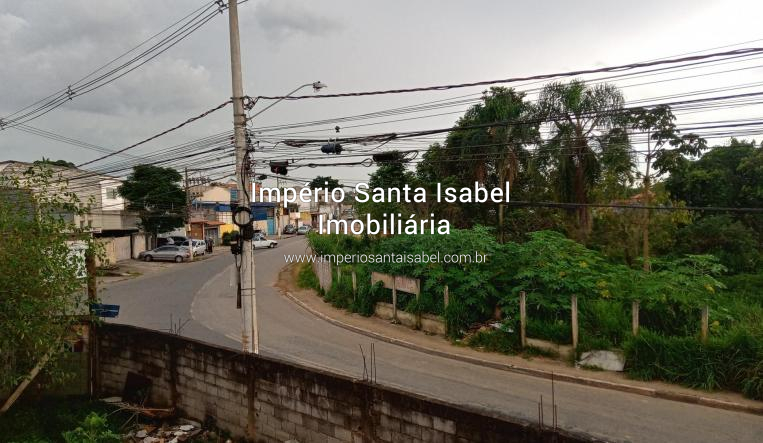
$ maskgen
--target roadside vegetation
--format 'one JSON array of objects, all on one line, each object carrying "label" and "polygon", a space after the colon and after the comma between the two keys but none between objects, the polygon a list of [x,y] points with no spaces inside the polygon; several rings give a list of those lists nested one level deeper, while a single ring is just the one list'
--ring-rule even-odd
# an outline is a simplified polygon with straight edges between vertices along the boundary
[{"label": "roadside vegetation", "polygon": [[[484,349],[508,353],[519,352],[518,293],[527,293],[528,336],[563,344],[571,344],[570,298],[577,295],[580,337],[577,352],[613,349],[624,351],[628,375],[637,379],[669,381],[699,388],[736,390],[752,398],[763,398],[763,214],[743,208],[763,208],[763,147],[754,141],[732,139],[712,148],[698,135],[680,133],[670,107],[626,108],[620,91],[611,86],[574,82],[546,84],[534,104],[513,89],[493,88],[461,117],[442,144],[432,144],[411,172],[402,161],[383,163],[368,181],[375,187],[424,187],[429,193],[438,185],[471,188],[476,181],[487,187],[511,184],[511,200],[503,204],[488,203],[362,204],[357,208],[361,216],[398,212],[406,216],[449,219],[451,235],[401,235],[390,237],[362,237],[310,234],[309,240],[316,254],[485,254],[489,259],[483,263],[388,263],[346,266],[324,297],[337,306],[370,316],[377,301],[390,301],[390,290],[369,286],[371,270],[421,279],[421,299],[399,293],[398,307],[412,313],[430,313],[444,317],[450,337]],[[634,338],[631,327],[631,308],[634,301],[640,303],[639,332]],[[702,308],[709,308],[709,337],[704,343],[700,338]],[[318,287],[307,266],[299,277],[303,286]],[[357,273],[358,291],[353,297],[350,268]],[[442,301],[445,284],[449,289],[449,306]]]}]

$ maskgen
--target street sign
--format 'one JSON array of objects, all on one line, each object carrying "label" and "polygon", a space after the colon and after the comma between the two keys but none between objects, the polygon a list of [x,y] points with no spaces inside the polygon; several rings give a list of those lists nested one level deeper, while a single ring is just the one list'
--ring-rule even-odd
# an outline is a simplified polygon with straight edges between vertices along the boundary
[{"label": "street sign", "polygon": [[119,315],[120,305],[104,304],[94,303],[90,305],[90,306],[91,315],[92,314],[99,317],[108,318],[115,318]]}]

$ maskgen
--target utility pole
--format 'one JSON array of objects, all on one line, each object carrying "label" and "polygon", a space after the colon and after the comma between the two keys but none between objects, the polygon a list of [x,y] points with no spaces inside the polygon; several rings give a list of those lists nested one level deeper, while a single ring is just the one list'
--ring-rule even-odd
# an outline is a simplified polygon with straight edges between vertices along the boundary
[{"label": "utility pole", "polygon": [[187,224],[188,240],[189,244],[190,256],[190,261],[193,261],[194,251],[191,236],[191,205],[190,188],[190,184],[188,174],[188,169],[186,166],[184,170],[185,174],[185,184],[187,207],[186,205]]},{"label": "utility pole", "polygon": [[[280,207],[282,203],[281,201],[277,202],[274,209],[275,223],[275,227],[277,239],[281,239],[280,216]],[[277,188],[279,191],[278,195],[281,195],[280,190],[281,190],[280,183],[280,177],[276,177],[277,184]]]},{"label": "utility pole", "polygon": [[[249,180],[245,163],[247,159],[247,150],[245,134],[246,117],[244,107],[244,98],[242,80],[240,49],[239,26],[236,0],[228,1],[232,86],[232,96],[233,108],[236,162],[236,179],[239,188],[238,195],[238,202],[240,206],[251,207],[248,195],[248,184]],[[255,266],[252,240],[244,238],[241,253],[241,263],[240,274],[243,313],[242,342],[244,351],[259,354],[259,344],[256,305],[255,274]]]}]

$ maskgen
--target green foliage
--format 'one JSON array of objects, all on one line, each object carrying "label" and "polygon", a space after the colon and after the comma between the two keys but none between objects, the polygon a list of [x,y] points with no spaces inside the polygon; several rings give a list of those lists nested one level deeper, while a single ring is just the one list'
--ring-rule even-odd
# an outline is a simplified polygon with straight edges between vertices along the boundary
[{"label": "green foliage", "polygon": [[64,432],[73,430],[82,425],[87,416],[92,413],[97,413],[102,417],[108,416],[108,429],[117,432],[120,426],[128,417],[123,413],[115,413],[107,409],[104,403],[91,401],[81,397],[63,397],[59,398],[43,397],[35,400],[26,402],[22,399],[7,413],[0,415],[0,441],[20,443],[43,443],[64,441],[63,436]]},{"label": "green foliage", "polygon": [[110,429],[108,421],[105,414],[101,415],[92,411],[83,421],[82,425],[71,431],[63,432],[63,438],[66,443],[119,443],[121,439],[119,434],[115,433]]},{"label": "green foliage", "polygon": [[42,160],[37,160],[33,162],[34,165],[38,165],[45,166],[49,165],[52,166],[56,166],[70,168],[74,168],[75,164],[71,162],[64,160],[52,160],[48,158],[43,157]]},{"label": "green foliage", "polygon": [[760,267],[762,258],[755,231],[741,222],[727,214],[702,217],[694,223],[686,226],[678,232],[678,251],[690,254],[711,254],[715,256],[733,273],[755,271]]},{"label": "green foliage", "polygon": [[331,192],[333,189],[340,188],[341,186],[338,180],[333,178],[329,176],[317,176],[307,185],[311,189],[326,189]]},{"label": "green foliage", "polygon": [[339,276],[335,273],[332,280],[332,285],[330,289],[326,294],[324,298],[335,307],[343,309],[349,309],[352,305],[354,296],[352,286],[351,277],[345,273]]},{"label": "green foliage", "polygon": [[[87,212],[91,202],[83,202],[55,179],[51,170],[42,164],[16,174],[7,174],[0,178],[0,236],[3,240],[0,249],[0,291],[3,295],[0,308],[0,363],[0,391],[15,387],[37,363],[47,356],[50,361],[44,366],[47,379],[53,382],[61,382],[72,373],[59,363],[66,350],[62,345],[79,319],[75,315],[86,314],[84,280],[84,251],[89,250],[98,256],[100,249],[85,230],[72,223],[72,215],[81,215]],[[69,246],[81,248],[82,254],[73,251]]]},{"label": "green foliage", "polygon": [[614,347],[619,347],[630,332],[631,326],[630,306],[619,300],[592,299],[580,301],[579,308],[580,328],[584,333],[585,338],[589,343],[595,340],[599,346],[595,349],[608,349]]},{"label": "green foliage", "polygon": [[300,288],[307,289],[312,289],[319,290],[320,287],[318,279],[309,263],[301,263],[297,278],[297,284]]},{"label": "green foliage", "polygon": [[466,344],[471,347],[491,352],[497,352],[512,355],[521,352],[521,346],[518,334],[499,329],[492,330],[479,330],[467,338]]},{"label": "green foliage", "polygon": [[[535,113],[538,118],[552,121],[552,137],[547,143],[550,149],[541,153],[539,160],[555,171],[549,176],[553,181],[553,188],[559,201],[585,204],[590,202],[594,188],[601,178],[602,170],[602,154],[612,147],[622,153],[628,153],[624,147],[629,145],[624,127],[617,117],[621,112],[624,101],[622,94],[613,84],[588,85],[583,80],[573,80],[568,83],[552,82],[543,87],[540,93]],[[576,239],[586,239],[591,230],[592,224],[590,208],[582,206],[574,210],[574,228],[570,231]],[[624,159],[626,163],[625,167],[610,168],[611,172],[620,171],[628,171],[628,161],[634,161],[626,155]],[[599,143],[599,137],[603,139],[613,139],[614,143]]]},{"label": "green foliage", "polygon": [[709,390],[720,389],[729,389],[739,391],[752,398],[763,399],[763,391],[761,381],[761,372],[763,357],[763,349],[761,342],[745,331],[739,330],[733,331],[720,337],[710,337],[706,345],[691,337],[670,337],[654,333],[648,330],[641,330],[638,336],[629,338],[624,345],[629,375],[637,379],[648,380],[658,379],[683,384],[690,387]]},{"label": "green foliage", "polygon": [[180,185],[181,175],[173,168],[150,165],[136,165],[132,172],[119,188],[119,194],[129,201],[128,208],[139,213],[141,227],[148,232],[156,234],[170,231],[175,228],[183,226],[186,219],[186,195]]},{"label": "green foliage", "polygon": [[222,245],[227,246],[229,246],[233,237],[233,233],[231,232],[226,232],[222,234]]},{"label": "green foliage", "polygon": [[[461,338],[476,325],[492,320],[495,306],[500,306],[504,315],[503,324],[518,330],[518,293],[524,290],[527,296],[528,336],[564,344],[571,343],[570,298],[575,294],[578,300],[580,328],[579,352],[596,349],[625,348],[633,377],[662,379],[694,386],[739,390],[758,398],[762,382],[759,349],[763,343],[762,274],[723,278],[734,291],[727,291],[721,277],[727,269],[711,255],[654,258],[651,272],[643,272],[637,259],[634,268],[608,260],[604,255],[552,231],[532,232],[525,243],[497,243],[491,230],[482,226],[467,230],[453,229],[450,236],[412,235],[377,238],[309,234],[308,239],[318,254],[367,254],[380,257],[390,253],[460,254],[476,251],[488,255],[484,263],[463,263],[456,265],[438,261],[427,263],[405,263],[389,262],[353,265],[358,277],[358,295],[352,300],[348,266],[343,269],[343,278],[335,283],[326,299],[337,305],[370,316],[376,302],[389,297],[389,290],[370,286],[370,270],[421,279],[421,299],[399,292],[399,305],[410,312],[433,313],[444,317],[450,339]],[[468,346],[508,353],[517,352],[517,334],[483,329],[466,337]],[[710,309],[710,342],[703,346],[698,339],[700,311],[706,304]],[[640,323],[644,334],[631,338],[631,302],[640,301]],[[443,288],[447,283],[450,297],[447,308],[443,306]],[[691,362],[680,360],[684,351]],[[733,372],[734,365],[739,365],[740,372]]]},{"label": "green foliage", "polygon": [[545,340],[560,344],[569,344],[572,342],[571,333],[571,326],[569,322],[561,319],[553,320],[547,320],[529,315],[526,332],[529,337]]}]

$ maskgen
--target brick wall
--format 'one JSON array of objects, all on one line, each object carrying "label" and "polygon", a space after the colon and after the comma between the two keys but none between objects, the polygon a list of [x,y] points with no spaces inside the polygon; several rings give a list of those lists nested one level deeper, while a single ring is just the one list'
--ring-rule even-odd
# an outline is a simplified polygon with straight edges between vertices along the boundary
[{"label": "brick wall", "polygon": [[202,420],[209,416],[216,418],[218,426],[237,436],[260,442],[283,442],[292,438],[302,443],[369,442],[555,442],[591,441],[586,436],[540,432],[537,425],[503,417],[494,412],[457,406],[433,399],[270,358],[255,356],[164,333],[120,325],[107,325],[99,329],[98,350],[98,387],[101,395],[120,395],[128,370],[151,378],[153,385],[149,401],[156,406],[174,406],[186,417]]}]

